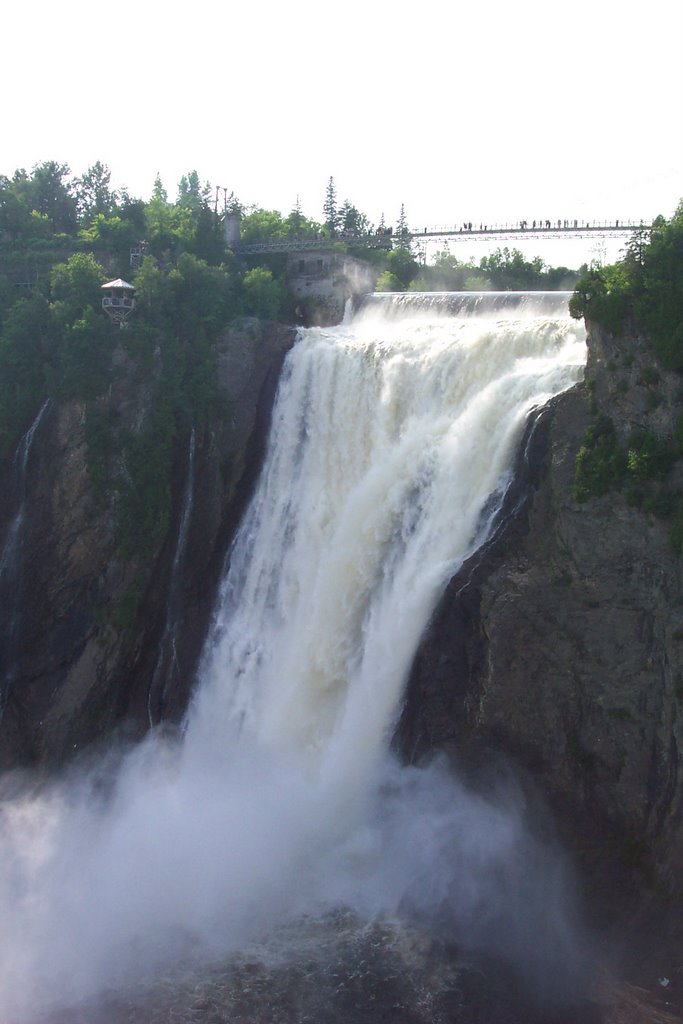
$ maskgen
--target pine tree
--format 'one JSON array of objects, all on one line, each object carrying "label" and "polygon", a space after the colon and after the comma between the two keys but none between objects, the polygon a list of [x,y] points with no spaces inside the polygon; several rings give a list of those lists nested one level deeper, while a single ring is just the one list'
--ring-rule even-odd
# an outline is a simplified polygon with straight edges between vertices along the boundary
[{"label": "pine tree", "polygon": [[397,224],[396,237],[397,247],[405,251],[410,251],[411,247],[411,242],[410,233],[405,212],[404,203],[401,204],[399,219]]},{"label": "pine tree", "polygon": [[333,176],[331,176],[328,182],[323,210],[324,222],[331,236],[336,234],[339,221],[339,214],[337,210],[336,189]]},{"label": "pine tree", "polygon": [[301,203],[299,194],[297,194],[295,205],[290,216],[290,224],[295,234],[299,233],[301,227],[302,215]]}]

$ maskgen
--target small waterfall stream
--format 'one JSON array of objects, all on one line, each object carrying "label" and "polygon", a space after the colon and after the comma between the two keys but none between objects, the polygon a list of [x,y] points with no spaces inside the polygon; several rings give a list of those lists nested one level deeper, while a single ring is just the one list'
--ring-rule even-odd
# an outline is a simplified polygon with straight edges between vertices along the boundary
[{"label": "small waterfall stream", "polygon": [[1,721],[14,674],[14,662],[16,655],[14,640],[16,632],[22,591],[21,582],[21,571],[22,549],[24,539],[27,497],[27,476],[33,443],[41,423],[50,403],[49,399],[44,402],[33,421],[19,442],[13,458],[11,470],[11,489],[14,511],[0,549],[0,608],[2,612],[0,619],[0,717]]},{"label": "small waterfall stream", "polygon": [[196,434],[193,426],[190,435],[184,486],[175,549],[168,590],[164,631],[159,644],[158,654],[148,691],[147,712],[150,727],[154,727],[159,721],[159,710],[163,705],[164,695],[173,685],[178,676],[179,668],[177,652],[177,632],[182,616],[181,594],[182,586],[182,570],[185,562],[186,546],[194,506]]},{"label": "small waterfall stream", "polygon": [[[181,744],[153,735],[122,761],[73,783],[3,801],[0,888],[0,1016],[18,1021],[81,1005],[94,1021],[140,1020],[363,1021],[373,1018],[372,1000],[386,1018],[428,1024],[451,1020],[458,987],[453,958],[433,951],[439,941],[524,963],[540,977],[552,963],[572,963],[575,941],[560,862],[528,834],[513,788],[502,802],[471,794],[439,761],[422,769],[401,766],[388,751],[414,649],[450,575],[484,541],[509,479],[509,466],[529,412],[581,378],[585,357],[584,330],[566,314],[566,295],[495,298],[373,297],[347,322],[335,328],[304,330],[284,367],[262,479],[235,542]],[[191,445],[173,577],[178,577],[193,500],[193,450]],[[171,582],[163,672],[171,671],[174,625],[180,612]]]}]

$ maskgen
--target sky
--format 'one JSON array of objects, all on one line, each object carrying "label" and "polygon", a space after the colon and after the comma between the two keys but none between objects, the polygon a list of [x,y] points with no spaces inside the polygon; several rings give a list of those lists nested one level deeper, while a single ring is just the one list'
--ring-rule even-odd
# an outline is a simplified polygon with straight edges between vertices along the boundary
[{"label": "sky", "polygon": [[32,4],[12,4],[3,16],[3,59],[0,63],[0,174],[48,160],[66,163],[77,176],[98,160],[110,167],[113,184],[147,200],[158,172],[172,199],[181,175],[195,168],[202,180],[233,192],[241,202],[289,213],[299,197],[304,214],[320,220],[327,182],[333,176],[339,202],[348,199],[374,222],[396,223],[403,203],[411,228],[475,222],[510,223],[525,219],[650,220],[660,213],[670,217],[683,193],[683,60],[683,3],[667,0],[636,4],[623,0],[579,0],[564,6],[531,0],[396,4],[380,0],[349,0],[337,6],[306,0],[233,2],[202,0],[176,7],[153,0],[123,0],[110,6],[72,0],[65,6],[38,0]]}]

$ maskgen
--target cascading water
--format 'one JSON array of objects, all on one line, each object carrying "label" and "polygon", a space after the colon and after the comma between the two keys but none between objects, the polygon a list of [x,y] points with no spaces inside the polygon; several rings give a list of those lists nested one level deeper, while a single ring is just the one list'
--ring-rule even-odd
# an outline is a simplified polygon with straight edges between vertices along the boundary
[{"label": "cascading water", "polygon": [[157,710],[163,708],[164,696],[177,681],[180,669],[177,650],[177,633],[182,614],[181,597],[182,570],[185,563],[186,548],[194,501],[194,472],[196,441],[195,431],[192,427],[189,442],[186,475],[176,542],[175,552],[169,581],[164,631],[160,641],[157,658],[148,691],[147,705],[148,719],[151,728],[158,724],[160,716]]},{"label": "cascading water", "polygon": [[[0,897],[0,1016],[17,1019],[77,1004],[112,990],[146,1002],[141,1020],[164,1019],[168,989],[198,992],[199,976],[226,1012],[256,1021],[337,1020],[306,991],[306,980],[350,1021],[355,1017],[338,993],[352,991],[363,959],[376,987],[404,985],[421,954],[416,936],[433,935],[512,959],[517,951],[542,971],[550,944],[565,962],[571,958],[573,938],[556,863],[526,832],[515,800],[502,805],[470,794],[439,763],[423,769],[400,767],[387,752],[415,646],[449,577],[485,538],[507,482],[511,458],[529,411],[580,378],[585,358],[584,330],[566,316],[566,294],[548,298],[478,304],[464,316],[456,300],[372,299],[349,323],[304,331],[284,367],[263,476],[233,548],[181,744],[154,736],[110,771],[46,792],[4,800]],[[428,984],[414,983],[412,1021],[442,1019],[425,993],[438,987],[433,975]],[[197,1020],[190,996],[176,995],[175,1019]],[[158,980],[175,963],[175,981],[161,993]],[[285,1012],[298,977],[298,1009]]]},{"label": "cascading water", "polygon": [[0,627],[0,721],[2,718],[5,704],[14,674],[15,642],[18,609],[21,596],[21,554],[25,528],[27,480],[28,466],[34,439],[50,402],[49,398],[43,404],[27,430],[20,440],[12,462],[11,479],[11,492],[13,497],[14,513],[8,527],[0,549],[0,608],[5,609]]}]

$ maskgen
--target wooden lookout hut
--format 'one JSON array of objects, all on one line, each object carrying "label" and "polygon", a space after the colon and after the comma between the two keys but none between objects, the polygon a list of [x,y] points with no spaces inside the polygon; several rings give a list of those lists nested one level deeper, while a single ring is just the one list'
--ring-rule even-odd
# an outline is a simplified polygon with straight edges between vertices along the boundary
[{"label": "wooden lookout hut", "polygon": [[127,318],[135,307],[134,289],[133,285],[119,278],[108,282],[101,286],[103,291],[102,306],[104,310],[113,321],[124,328]]}]

